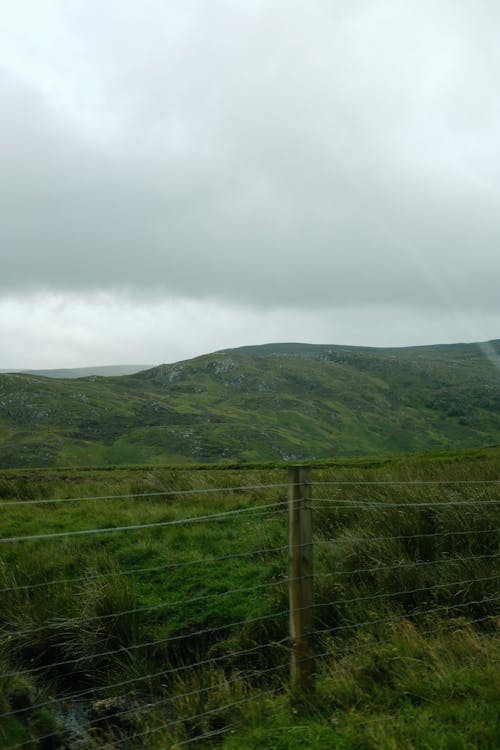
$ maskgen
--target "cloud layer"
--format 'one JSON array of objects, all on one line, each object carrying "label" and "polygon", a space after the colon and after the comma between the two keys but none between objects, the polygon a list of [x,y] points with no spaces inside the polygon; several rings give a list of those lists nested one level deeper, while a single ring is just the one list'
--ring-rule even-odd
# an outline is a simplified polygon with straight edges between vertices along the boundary
[{"label": "cloud layer", "polygon": [[146,305],[176,299],[254,311],[287,308],[291,310],[425,310],[425,314],[500,317],[500,299],[496,289],[500,266],[500,101],[496,93],[500,76],[500,50],[497,39],[500,6],[493,0],[407,0],[317,0],[306,5],[298,0],[171,0],[118,1],[76,0],[21,0],[4,11],[0,97],[2,123],[0,201],[1,294],[87,295],[119,292]]},{"label": "cloud layer", "polygon": [[83,295],[53,293],[0,300],[0,334],[1,348],[0,369],[25,368],[75,367],[88,365],[173,362],[224,348],[276,341],[307,341],[314,343],[384,346],[460,340],[472,341],[498,337],[498,318],[494,315],[475,314],[471,315],[443,314],[439,321],[438,339],[434,314],[424,310],[416,317],[413,311],[401,309],[396,316],[391,306],[363,308],[355,306],[339,309],[329,306],[308,309],[293,307],[263,309],[185,299],[145,303],[112,293]]}]

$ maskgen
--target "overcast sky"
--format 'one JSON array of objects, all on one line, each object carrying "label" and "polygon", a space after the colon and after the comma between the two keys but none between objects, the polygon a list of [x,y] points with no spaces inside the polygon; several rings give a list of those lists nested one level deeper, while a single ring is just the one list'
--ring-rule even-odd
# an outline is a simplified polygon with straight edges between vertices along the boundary
[{"label": "overcast sky", "polygon": [[1,3],[0,21],[0,368],[167,362],[226,347],[280,340],[381,346],[479,340],[500,338],[500,44],[500,2],[493,0],[19,0]]}]

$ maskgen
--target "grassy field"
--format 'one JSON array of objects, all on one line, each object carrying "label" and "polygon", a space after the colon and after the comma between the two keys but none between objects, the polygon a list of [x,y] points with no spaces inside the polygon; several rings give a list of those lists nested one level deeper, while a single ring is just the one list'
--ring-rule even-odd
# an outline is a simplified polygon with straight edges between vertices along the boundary
[{"label": "grassy field", "polygon": [[500,480],[500,448],[405,457],[338,460],[314,464],[315,648],[318,655],[315,689],[300,701],[290,697],[287,597],[286,466],[132,467],[78,470],[6,470],[0,473],[1,538],[18,540],[0,544],[1,634],[0,747],[33,750],[119,748],[158,750],[180,747],[243,749],[329,748],[448,750],[497,748],[500,743],[494,690],[498,672],[498,504],[500,485],[478,483]]}]

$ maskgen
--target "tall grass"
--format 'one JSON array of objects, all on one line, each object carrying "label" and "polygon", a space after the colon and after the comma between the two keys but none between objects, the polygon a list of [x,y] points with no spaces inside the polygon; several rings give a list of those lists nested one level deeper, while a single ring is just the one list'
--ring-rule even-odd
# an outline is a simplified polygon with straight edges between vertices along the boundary
[{"label": "tall grass", "polygon": [[[2,690],[1,729],[5,747],[26,741],[25,748],[60,747],[113,747],[165,748],[199,735],[211,735],[195,747],[331,747],[404,747],[405,725],[415,713],[421,715],[421,740],[407,747],[427,747],[438,731],[437,711],[425,716],[420,708],[428,701],[444,705],[457,696],[459,676],[488,702],[489,689],[480,675],[489,673],[494,647],[498,561],[498,506],[484,503],[499,497],[497,486],[450,483],[499,478],[500,450],[455,455],[334,462],[313,467],[314,481],[351,483],[315,486],[315,623],[317,652],[322,654],[315,700],[302,717],[294,716],[285,700],[288,668],[286,487],[257,487],[286,481],[285,467],[184,470],[165,468],[129,471],[24,473],[22,483],[14,471],[0,476],[2,502],[130,494],[129,498],[9,505],[2,508],[2,537],[168,522],[270,505],[263,515],[237,514],[203,522],[135,531],[4,544],[0,549],[1,627]],[[395,712],[394,726],[388,735],[383,721],[361,732],[362,712]],[[360,481],[447,481],[449,485],[362,485]],[[459,725],[465,742],[471,741],[464,728],[466,700],[447,723]],[[463,747],[495,747],[486,728],[477,734],[483,743]],[[442,501],[478,504],[439,505]],[[222,491],[242,486],[256,489]]]}]

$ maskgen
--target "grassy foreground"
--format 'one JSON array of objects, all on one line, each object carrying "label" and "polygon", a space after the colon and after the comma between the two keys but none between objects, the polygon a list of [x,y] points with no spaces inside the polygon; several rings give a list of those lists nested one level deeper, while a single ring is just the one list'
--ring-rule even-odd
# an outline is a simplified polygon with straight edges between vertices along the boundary
[{"label": "grassy foreground", "polygon": [[[315,647],[319,658],[315,690],[301,701],[289,699],[288,676],[286,467],[282,466],[183,469],[154,467],[86,470],[5,471],[0,474],[1,535],[3,539],[98,529],[103,533],[16,541],[0,544],[1,638],[0,747],[33,750],[119,748],[158,750],[180,747],[239,749],[358,748],[362,750],[496,748],[500,745],[496,719],[495,682],[498,671],[498,509],[499,485],[473,483],[500,479],[500,448],[409,457],[333,461],[313,466],[314,482],[353,482],[339,485],[319,484],[314,489],[315,559]],[[445,480],[446,484],[359,484],[363,482],[425,482]],[[117,532],[108,530],[131,525],[149,527]]]}]

